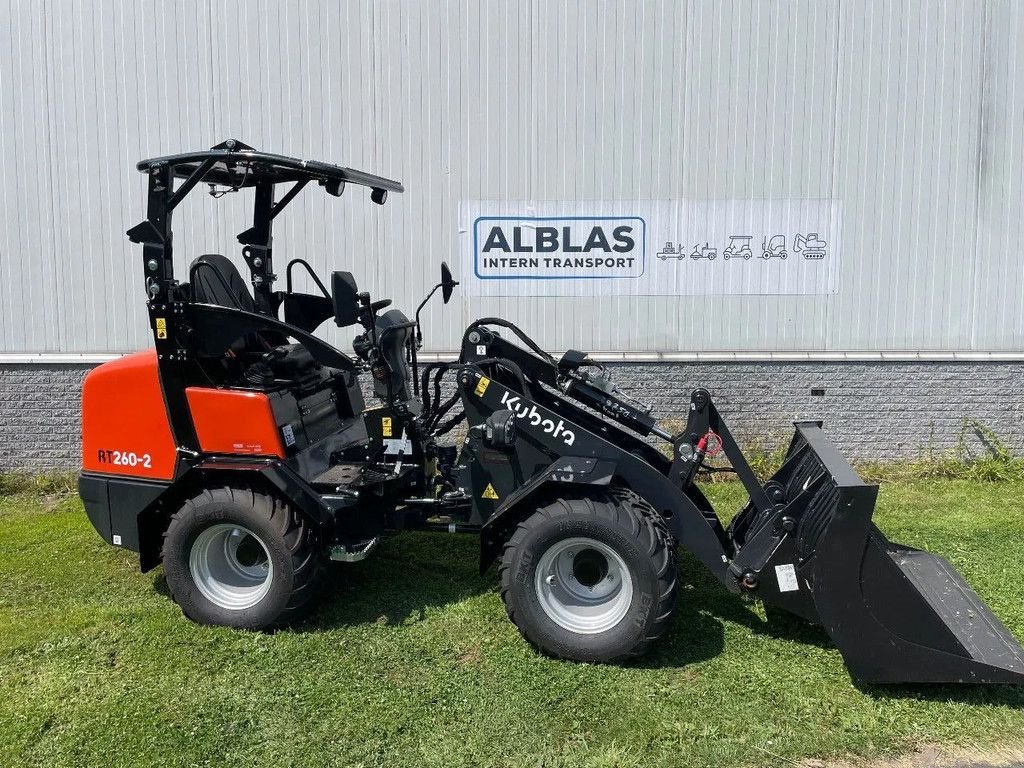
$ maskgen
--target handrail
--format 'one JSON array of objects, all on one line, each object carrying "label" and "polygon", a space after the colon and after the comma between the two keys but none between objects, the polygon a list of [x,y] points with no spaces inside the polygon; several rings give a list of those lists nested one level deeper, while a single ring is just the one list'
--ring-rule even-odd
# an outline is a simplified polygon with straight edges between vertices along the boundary
[{"label": "handrail", "polygon": [[307,272],[313,279],[325,297],[332,300],[332,297],[311,266],[306,260],[299,258],[295,258],[288,262],[286,269],[286,287],[288,293],[292,293],[292,269],[295,264],[299,264],[306,268]]}]

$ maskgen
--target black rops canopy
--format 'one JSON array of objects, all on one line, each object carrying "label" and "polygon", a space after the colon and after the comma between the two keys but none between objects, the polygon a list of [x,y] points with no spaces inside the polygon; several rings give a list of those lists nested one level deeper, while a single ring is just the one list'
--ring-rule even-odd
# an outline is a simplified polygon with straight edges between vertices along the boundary
[{"label": "black rops canopy", "polygon": [[[141,160],[136,168],[143,172],[170,166],[175,177],[224,186],[233,189],[255,186],[259,182],[283,183],[317,181],[331,194],[337,196],[341,194],[346,182],[371,188],[374,203],[383,204],[389,191],[401,193],[405,189],[400,182],[365,172],[318,161],[303,160],[259,151],[237,140],[230,139],[208,150]],[[200,178],[194,178],[193,173],[207,165]]]}]

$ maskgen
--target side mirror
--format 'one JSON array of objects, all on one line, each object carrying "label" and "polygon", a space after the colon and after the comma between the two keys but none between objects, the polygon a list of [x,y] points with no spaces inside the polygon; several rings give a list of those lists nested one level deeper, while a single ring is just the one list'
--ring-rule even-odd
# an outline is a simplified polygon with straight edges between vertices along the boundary
[{"label": "side mirror", "polygon": [[341,271],[333,271],[332,276],[332,295],[334,307],[335,322],[340,327],[351,326],[359,321],[358,290],[356,282],[351,272]]},{"label": "side mirror", "polygon": [[448,304],[455,286],[460,283],[454,280],[450,269],[446,262],[441,262],[441,281],[433,287],[417,308],[415,315],[416,337],[416,344],[417,350],[422,344],[422,330],[419,319],[422,309],[439,288],[442,290],[442,295],[444,304]]},{"label": "side mirror", "polygon": [[451,271],[446,262],[441,262],[441,281],[443,304],[449,303],[451,297],[455,286],[459,285],[459,282],[454,280]]}]

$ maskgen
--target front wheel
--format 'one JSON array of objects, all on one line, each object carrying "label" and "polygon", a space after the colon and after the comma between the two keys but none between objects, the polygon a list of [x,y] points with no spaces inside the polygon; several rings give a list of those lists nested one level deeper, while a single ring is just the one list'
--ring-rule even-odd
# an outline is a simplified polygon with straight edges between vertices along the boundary
[{"label": "front wheel", "polygon": [[197,623],[260,630],[288,623],[300,617],[312,604],[319,591],[323,566],[315,535],[307,522],[288,505],[279,499],[248,488],[221,487],[204,491],[186,502],[173,516],[164,537],[162,553],[165,577],[172,596],[186,615]]},{"label": "front wheel", "polygon": [[622,492],[567,499],[557,499],[541,508],[519,525],[506,545],[501,564],[502,594],[508,615],[527,640],[547,654],[578,661],[612,662],[640,655],[665,632],[675,606],[677,579],[675,549],[670,537],[653,510],[634,493]]}]

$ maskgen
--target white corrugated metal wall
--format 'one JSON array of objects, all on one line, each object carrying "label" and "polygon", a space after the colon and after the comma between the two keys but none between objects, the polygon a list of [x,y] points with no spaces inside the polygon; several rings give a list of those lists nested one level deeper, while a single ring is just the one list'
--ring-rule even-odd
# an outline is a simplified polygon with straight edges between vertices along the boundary
[{"label": "white corrugated metal wall", "polygon": [[[578,2],[518,1],[181,2],[0,0],[0,353],[106,353],[146,346],[140,256],[122,234],[143,216],[144,178],[133,169],[139,158],[205,147],[232,136],[266,150],[338,162],[404,180],[408,191],[380,209],[354,188],[339,201],[310,189],[282,218],[275,235],[277,260],[305,256],[320,270],[352,268],[363,286],[411,311],[444,258],[457,264],[459,200],[834,199],[843,203],[843,254],[837,295],[471,299],[458,296],[443,312],[438,302],[428,314],[428,347],[454,350],[461,327],[472,317],[500,313],[519,321],[550,347],[612,351],[1015,352],[1024,348],[1024,289],[1018,228],[1024,218],[1024,95],[1016,91],[1024,73],[1024,9],[1015,0],[855,2],[851,0]],[[245,227],[245,200],[196,196],[178,214],[177,263],[204,251],[238,252],[232,236]]]}]

